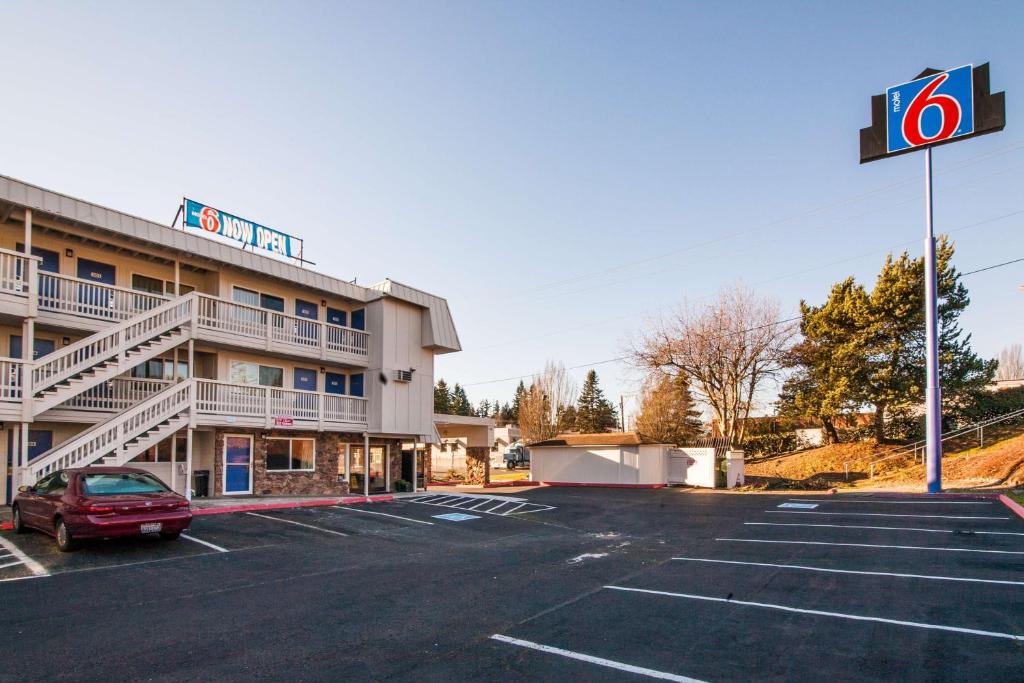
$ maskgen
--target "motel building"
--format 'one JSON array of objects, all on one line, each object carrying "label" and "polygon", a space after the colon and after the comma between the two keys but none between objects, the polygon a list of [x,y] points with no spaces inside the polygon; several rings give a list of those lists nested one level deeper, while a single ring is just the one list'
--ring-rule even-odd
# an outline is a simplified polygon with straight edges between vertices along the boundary
[{"label": "motel building", "polygon": [[423,450],[401,445],[434,442],[433,409],[434,356],[461,350],[446,300],[391,280],[364,287],[283,260],[214,240],[195,228],[174,229],[0,175],[0,503],[9,503],[19,485],[33,483],[55,470],[92,465],[134,466],[151,471],[179,492],[223,496],[372,494],[405,488],[401,482],[424,482]]}]

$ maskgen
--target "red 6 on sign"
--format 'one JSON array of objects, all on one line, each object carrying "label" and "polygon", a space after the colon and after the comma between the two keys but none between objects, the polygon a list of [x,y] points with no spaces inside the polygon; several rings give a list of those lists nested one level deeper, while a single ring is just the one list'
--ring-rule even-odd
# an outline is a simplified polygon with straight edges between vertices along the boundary
[{"label": "red 6 on sign", "polygon": [[[943,73],[922,89],[910,103],[902,122],[902,133],[907,142],[915,146],[951,137],[960,124],[962,116],[960,104],[954,97],[943,94],[933,94],[949,77],[949,73]],[[927,108],[933,106],[939,107],[941,116],[941,123],[939,131],[934,136],[925,136],[921,129],[923,115]]]},{"label": "red 6 on sign", "polygon": [[200,213],[199,223],[203,229],[210,232],[218,232],[220,227],[219,211],[210,207],[203,207]]}]

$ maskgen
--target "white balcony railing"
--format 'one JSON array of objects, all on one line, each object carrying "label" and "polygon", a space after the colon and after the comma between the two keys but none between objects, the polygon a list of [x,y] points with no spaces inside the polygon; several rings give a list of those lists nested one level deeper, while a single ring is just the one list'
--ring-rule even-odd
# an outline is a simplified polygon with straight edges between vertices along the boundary
[{"label": "white balcony railing", "polygon": [[18,359],[8,358],[0,358],[0,401],[20,401],[22,397],[22,382],[24,361]]},{"label": "white balcony railing", "polygon": [[282,313],[244,304],[229,301],[203,294],[198,294],[199,303],[197,324],[201,328],[209,329],[239,337],[245,337],[264,341],[268,349],[283,346],[298,347],[319,353],[325,359],[327,351],[366,356],[368,352],[368,332]]},{"label": "white balcony railing", "polygon": [[27,265],[29,260],[24,254],[0,248],[0,292],[23,295],[28,292],[27,281],[29,270]]},{"label": "white balcony railing", "polygon": [[123,411],[148,398],[173,383],[168,380],[159,380],[125,377],[120,377],[89,389],[59,405],[58,408],[65,408],[107,411]]},{"label": "white balcony railing", "polygon": [[289,419],[298,422],[323,424],[339,422],[365,424],[367,420],[367,399],[360,397],[260,386],[232,384],[213,380],[197,379],[196,411],[199,416],[208,415],[260,418],[272,426],[275,419]]},{"label": "white balcony railing", "polygon": [[39,309],[43,310],[114,321],[123,321],[152,309],[168,301],[168,297],[123,288],[50,272],[40,272],[38,277],[39,293]]}]

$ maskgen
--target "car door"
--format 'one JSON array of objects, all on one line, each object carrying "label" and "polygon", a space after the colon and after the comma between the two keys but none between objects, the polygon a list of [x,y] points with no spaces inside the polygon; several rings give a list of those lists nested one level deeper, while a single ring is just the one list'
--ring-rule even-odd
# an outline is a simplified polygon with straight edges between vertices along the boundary
[{"label": "car door", "polygon": [[18,504],[23,521],[30,526],[43,527],[45,518],[46,502],[43,496],[58,473],[53,473],[40,480],[26,491],[19,493]]},{"label": "car door", "polygon": [[52,477],[45,490],[39,492],[40,498],[40,525],[43,529],[52,530],[54,516],[62,504],[63,497],[69,484],[70,476],[67,471],[59,471]]}]

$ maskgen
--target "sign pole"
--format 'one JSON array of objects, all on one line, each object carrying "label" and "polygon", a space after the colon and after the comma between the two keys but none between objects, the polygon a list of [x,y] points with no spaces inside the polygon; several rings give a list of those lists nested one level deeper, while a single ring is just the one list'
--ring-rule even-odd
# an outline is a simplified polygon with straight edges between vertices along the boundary
[{"label": "sign pole", "polygon": [[930,146],[924,149],[925,165],[925,201],[926,207],[925,274],[926,362],[926,465],[928,494],[942,492],[941,475],[941,459],[942,455],[941,388],[939,381],[937,291],[937,271],[936,244],[933,225],[932,150]]}]

